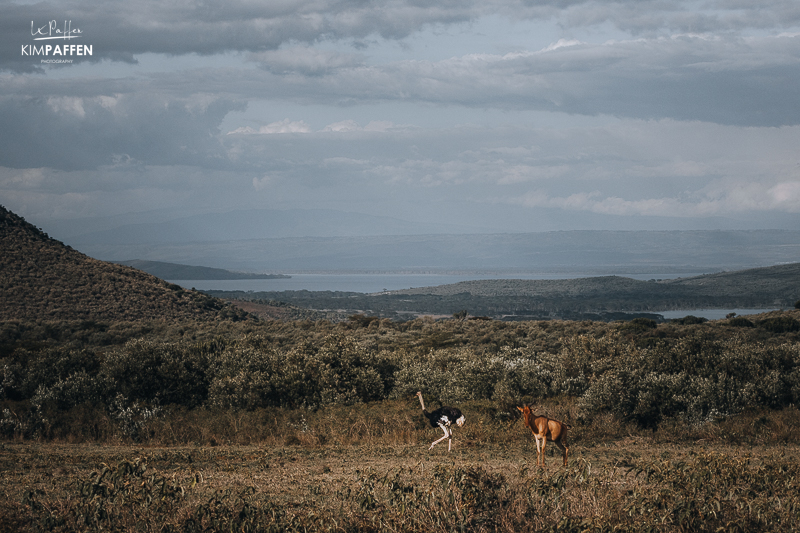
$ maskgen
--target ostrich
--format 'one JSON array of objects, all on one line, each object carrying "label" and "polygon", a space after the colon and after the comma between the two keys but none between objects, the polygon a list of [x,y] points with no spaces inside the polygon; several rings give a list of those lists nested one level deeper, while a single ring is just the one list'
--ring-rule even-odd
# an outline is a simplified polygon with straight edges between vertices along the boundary
[{"label": "ostrich", "polygon": [[444,436],[431,444],[429,450],[444,439],[448,439],[448,451],[451,451],[452,434],[451,425],[454,421],[460,428],[465,422],[465,417],[458,408],[443,406],[436,410],[430,413],[426,411],[421,391],[417,393],[423,410],[423,414],[429,421],[432,427],[440,427],[444,432]]}]

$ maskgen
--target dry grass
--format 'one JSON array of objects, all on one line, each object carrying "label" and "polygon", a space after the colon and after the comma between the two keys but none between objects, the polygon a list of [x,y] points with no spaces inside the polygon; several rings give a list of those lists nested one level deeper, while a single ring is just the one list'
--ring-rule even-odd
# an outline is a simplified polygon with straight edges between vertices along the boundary
[{"label": "dry grass", "polygon": [[560,459],[550,451],[546,469],[537,468],[535,442],[515,423],[501,442],[487,443],[481,435],[464,431],[456,433],[454,451],[426,449],[433,431],[413,429],[404,443],[397,443],[396,435],[380,437],[376,428],[361,427],[367,420],[350,420],[336,434],[363,435],[359,444],[325,443],[309,438],[291,440],[296,444],[163,446],[37,444],[8,442],[0,446],[0,531],[75,530],[139,531],[418,531],[425,530],[448,531],[713,531],[783,531],[800,528],[800,490],[798,474],[799,446],[738,446],[719,443],[656,443],[651,436],[633,435],[593,445],[572,444],[569,468],[559,467]]}]

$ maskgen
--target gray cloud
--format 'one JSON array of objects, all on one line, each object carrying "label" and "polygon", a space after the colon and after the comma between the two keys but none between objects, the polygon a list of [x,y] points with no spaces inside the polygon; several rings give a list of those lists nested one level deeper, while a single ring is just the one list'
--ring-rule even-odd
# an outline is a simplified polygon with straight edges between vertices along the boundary
[{"label": "gray cloud", "polygon": [[[800,138],[800,32],[800,4],[794,1],[730,2],[548,0],[420,3],[414,0],[376,3],[358,1],[196,2],[48,2],[26,5],[7,3],[0,7],[0,49],[12,51],[0,56],[0,86],[0,196],[12,209],[65,216],[114,213],[121,204],[134,211],[161,209],[197,213],[208,207],[313,207],[362,211],[417,220],[473,222],[489,226],[502,218],[508,228],[522,228],[532,213],[581,213],[625,217],[717,217],[800,212],[800,190],[796,151]],[[30,21],[71,20],[96,53],[76,67],[46,68],[18,56],[20,45],[31,41]],[[490,36],[474,47],[468,37],[502,27],[502,22],[480,25],[487,18],[556,29],[551,47],[520,30],[515,36],[521,44]]]},{"label": "gray cloud", "polygon": [[[258,52],[277,49],[281,44],[294,42],[311,43],[323,40],[361,39],[372,34],[388,39],[401,39],[428,25],[468,21],[481,12],[468,2],[439,2],[432,4],[398,1],[376,3],[355,1],[311,1],[290,0],[262,3],[244,1],[210,0],[173,3],[148,0],[141,2],[114,3],[112,7],[102,2],[77,1],[28,4],[5,4],[0,19],[0,50],[19,50],[20,46],[31,42],[31,24],[38,28],[53,20],[60,28],[66,20],[82,32],[81,41],[93,44],[95,51],[89,60],[107,59],[134,62],[136,55],[145,53],[210,55],[232,51]],[[29,72],[34,68],[30,61],[24,61],[16,54],[4,55],[0,68]]]},{"label": "gray cloud", "polygon": [[[774,126],[800,124],[800,84],[800,35],[756,38],[714,37],[684,35],[670,38],[644,39],[598,44],[569,42],[548,50],[500,55],[487,54],[471,55],[434,62],[411,60],[371,66],[355,64],[353,58],[305,49],[293,59],[283,52],[261,56],[267,64],[263,75],[251,72],[232,72],[239,97],[287,99],[302,103],[345,105],[390,101],[428,103],[502,109],[528,109],[590,115],[604,114],[635,118],[669,118],[741,125]],[[226,88],[206,77],[207,85],[221,91]],[[162,82],[170,83],[168,75]]]},{"label": "gray cloud", "polygon": [[170,73],[156,73],[141,79],[42,79],[37,76],[18,76],[0,81],[5,96],[0,99],[0,118],[6,126],[0,133],[4,149],[0,155],[0,165],[15,168],[48,166],[63,169],[94,168],[111,162],[116,157],[129,157],[148,164],[186,164],[231,169],[238,165],[223,148],[219,123],[231,110],[243,110],[246,101],[257,99],[340,105],[387,102],[450,105],[484,108],[550,111],[588,115],[604,114],[627,118],[692,120],[744,126],[776,126],[800,124],[800,85],[800,36],[749,38],[715,38],[680,36],[672,38],[642,39],[596,45],[566,42],[543,51],[495,55],[469,55],[436,62],[408,60],[381,65],[365,65],[358,56],[306,48],[257,53],[252,59],[265,68],[200,69]]},{"label": "gray cloud", "polygon": [[[67,22],[83,31],[81,41],[94,44],[97,51],[89,61],[109,60],[135,62],[137,55],[145,53],[210,55],[233,51],[256,52],[275,50],[287,43],[313,44],[322,41],[357,41],[373,35],[392,40],[405,38],[425,28],[473,22],[484,16],[495,14],[514,20],[554,20],[565,29],[599,26],[608,23],[634,35],[661,35],[679,32],[725,32],[755,29],[794,28],[800,23],[800,8],[794,0],[773,0],[753,5],[749,2],[719,2],[706,4],[697,12],[695,2],[673,0],[587,1],[539,0],[532,2],[514,0],[456,1],[422,3],[411,0],[397,0],[376,3],[356,0],[314,1],[287,0],[276,2],[258,3],[246,1],[196,0],[178,3],[166,3],[153,0],[110,4],[84,0],[41,2],[33,4],[5,3],[0,20],[0,50],[15,50],[31,41],[31,23],[38,28],[50,21]],[[23,72],[38,68],[14,54],[3,54],[0,67]]]},{"label": "gray cloud", "polygon": [[482,203],[516,204],[620,215],[702,216],[772,210],[800,213],[797,161],[791,149],[800,139],[800,128],[741,128],[700,123],[635,121],[607,127],[582,130],[555,130],[518,127],[490,128],[464,127],[445,130],[412,130],[324,132],[302,134],[230,136],[225,143],[238,150],[240,166],[261,165],[254,186],[258,193],[267,194],[298,186],[308,190],[299,196],[306,198],[321,190],[323,197],[356,194],[370,196],[390,192],[394,199],[407,198],[410,204],[432,195]]},{"label": "gray cloud", "polygon": [[[800,140],[800,127],[750,128],[670,121],[622,121],[615,125],[584,129],[559,129],[524,127],[461,127],[444,129],[386,128],[382,130],[322,128],[326,131],[225,135],[221,142],[230,161],[227,170],[212,170],[196,165],[155,165],[122,158],[95,171],[56,171],[44,169],[3,170],[0,174],[0,196],[12,206],[25,206],[28,214],[74,216],[91,213],[114,214],[123,205],[132,212],[171,208],[176,214],[197,212],[200,205],[213,205],[215,209],[254,208],[322,208],[361,212],[424,222],[496,227],[499,219],[515,231],[533,231],[542,223],[542,213],[566,213],[624,217],[657,217],[693,220],[711,217],[735,217],[746,220],[768,213],[800,213],[800,192],[794,148]],[[570,227],[581,227],[577,217]]]},{"label": "gray cloud", "polygon": [[0,129],[0,165],[13,168],[48,167],[65,170],[92,169],[122,159],[133,159],[145,164],[189,164],[214,168],[223,155],[217,136],[219,122],[229,111],[243,107],[230,101],[215,98],[205,101],[200,98],[169,99],[150,94],[119,94],[85,97],[52,95],[31,97],[21,96],[0,96],[0,121],[10,127]]},{"label": "gray cloud", "polygon": [[363,57],[353,54],[345,54],[337,52],[306,47],[295,46],[290,48],[256,53],[250,55],[249,59],[257,63],[266,70],[279,75],[297,73],[307,76],[318,76],[331,73],[346,68],[356,68],[364,65]]}]

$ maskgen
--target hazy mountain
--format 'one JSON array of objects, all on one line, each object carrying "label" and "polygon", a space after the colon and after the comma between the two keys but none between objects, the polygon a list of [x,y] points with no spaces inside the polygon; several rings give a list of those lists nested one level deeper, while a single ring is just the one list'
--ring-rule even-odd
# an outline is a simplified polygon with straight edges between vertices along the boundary
[{"label": "hazy mountain", "polygon": [[[252,272],[314,270],[510,270],[622,274],[639,272],[694,273],[741,269],[800,261],[800,230],[685,230],[663,231],[584,230],[499,233],[490,228],[428,223],[330,210],[290,210],[252,209],[177,217],[164,210],[107,217],[42,223],[51,234],[97,259],[120,261],[137,259]],[[531,228],[570,227],[566,220],[550,220],[551,212],[537,212],[525,223],[510,225],[521,229]],[[642,227],[628,221],[619,227]],[[608,227],[607,220],[597,226]]]},{"label": "hazy mountain", "polygon": [[681,273],[694,274],[759,267],[800,261],[800,231],[772,230],[735,231],[573,231],[515,234],[414,235],[346,237],[319,237],[150,244],[81,244],[80,248],[91,256],[108,260],[125,260],[135,257],[148,260],[192,264],[243,271],[342,270],[503,270],[592,273]]},{"label": "hazy mountain", "polygon": [[[117,224],[109,225],[110,220],[90,220],[62,222],[54,233],[76,245],[105,245],[154,244],[280,238],[313,237],[352,237],[386,235],[481,232],[480,228],[441,224],[435,226],[388,217],[382,217],[331,210],[295,210],[240,210],[221,213],[209,213],[143,223],[124,223],[128,218],[115,219]],[[93,226],[103,230],[89,230]]]}]

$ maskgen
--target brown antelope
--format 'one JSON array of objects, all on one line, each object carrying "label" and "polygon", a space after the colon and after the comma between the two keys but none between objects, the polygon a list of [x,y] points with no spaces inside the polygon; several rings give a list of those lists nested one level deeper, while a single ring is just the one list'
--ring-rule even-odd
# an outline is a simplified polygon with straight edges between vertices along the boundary
[{"label": "brown antelope", "polygon": [[517,407],[523,414],[523,418],[525,423],[531,430],[536,440],[537,448],[537,465],[544,466],[546,442],[549,440],[555,443],[563,452],[563,465],[567,465],[568,452],[569,450],[566,440],[568,430],[571,426],[558,420],[550,419],[545,416],[540,416],[534,415],[529,406],[525,405],[522,407]]}]

